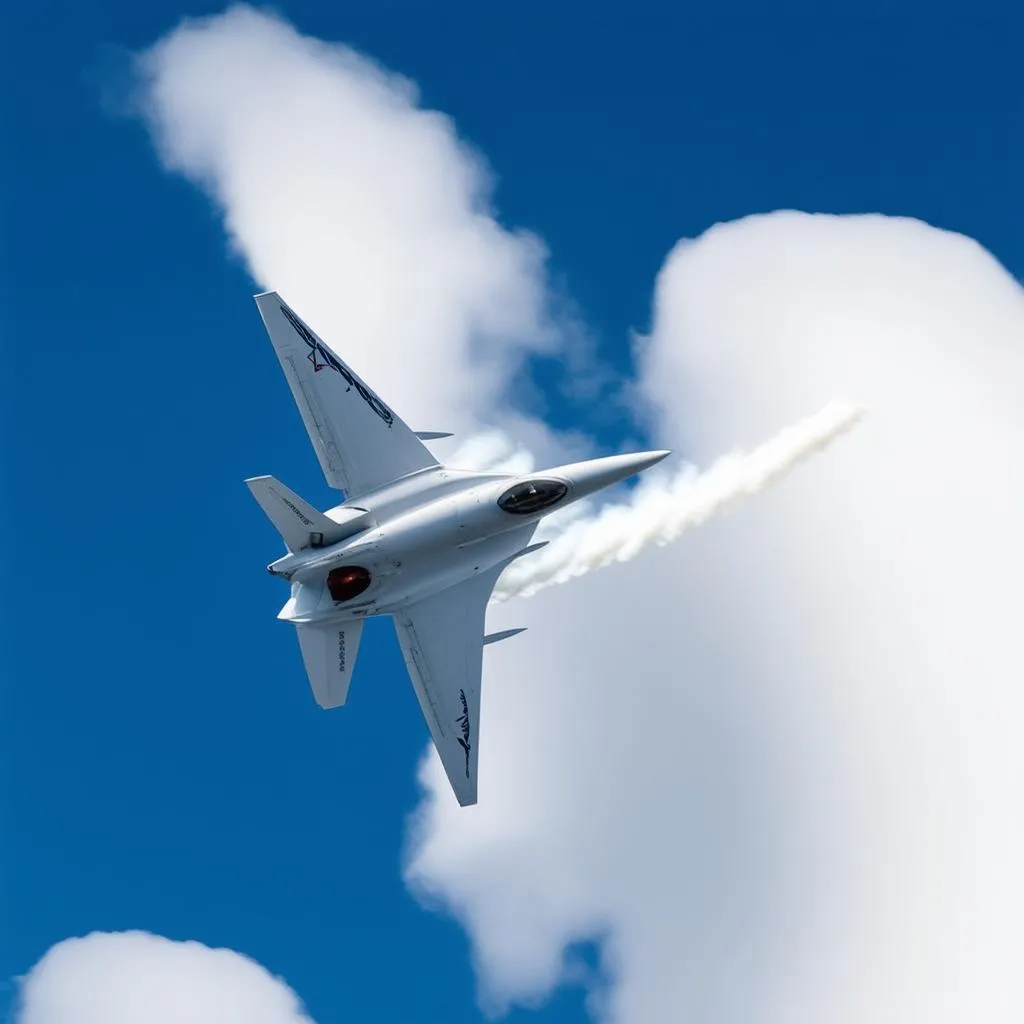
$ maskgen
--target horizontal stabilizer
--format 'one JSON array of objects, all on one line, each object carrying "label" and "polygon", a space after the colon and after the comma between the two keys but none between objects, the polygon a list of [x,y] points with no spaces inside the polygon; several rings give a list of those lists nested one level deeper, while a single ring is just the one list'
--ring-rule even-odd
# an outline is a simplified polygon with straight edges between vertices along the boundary
[{"label": "horizontal stabilizer", "polygon": [[314,625],[300,625],[296,627],[304,664],[317,704],[326,709],[337,707],[345,703],[358,652],[364,620],[356,620]]},{"label": "horizontal stabilizer", "polygon": [[451,432],[415,431],[415,436],[422,441],[443,439],[454,436]]},{"label": "horizontal stabilizer", "polygon": [[493,644],[520,634],[526,631],[526,627],[518,627],[486,635],[483,640],[484,645]]},{"label": "horizontal stabilizer", "polygon": [[315,509],[284,485],[271,476],[249,478],[245,482],[256,500],[281,535],[290,552],[294,552],[311,547],[320,547],[334,543],[352,532],[345,525],[336,523]]}]

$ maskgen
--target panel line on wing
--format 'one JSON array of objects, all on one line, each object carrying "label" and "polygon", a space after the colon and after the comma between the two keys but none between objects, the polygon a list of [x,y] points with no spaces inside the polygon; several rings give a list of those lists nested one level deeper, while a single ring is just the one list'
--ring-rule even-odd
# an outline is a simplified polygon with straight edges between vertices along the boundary
[{"label": "panel line on wing", "polygon": [[432,677],[428,663],[425,658],[412,619],[405,615],[395,617],[396,626],[405,634],[403,647],[404,651],[412,661],[410,677],[419,698],[422,709],[427,716],[431,731],[435,729],[443,736],[447,734],[434,694],[432,684]]},{"label": "panel line on wing", "polygon": [[347,482],[342,468],[345,464],[336,435],[314,389],[308,386],[299,373],[294,360],[289,356],[285,357],[317,433],[319,451],[336,479],[332,482],[342,483],[342,489],[347,490]]},{"label": "panel line on wing", "polygon": [[417,667],[424,682],[428,684],[432,681],[432,676],[429,665],[426,661],[423,655],[421,646],[414,626],[411,620],[406,619],[405,624],[409,634],[412,645],[411,651]]}]

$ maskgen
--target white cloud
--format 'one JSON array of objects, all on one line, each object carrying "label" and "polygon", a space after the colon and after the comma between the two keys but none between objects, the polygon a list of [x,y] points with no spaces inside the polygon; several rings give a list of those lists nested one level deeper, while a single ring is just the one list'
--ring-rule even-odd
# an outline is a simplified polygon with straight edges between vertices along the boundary
[{"label": "white cloud", "polygon": [[96,933],[63,941],[51,948],[21,983],[17,1024],[174,1024],[313,1024],[293,991],[254,961],[232,950],[211,948],[196,942],[177,942],[145,932]]},{"label": "white cloud", "polygon": [[[217,16],[186,21],[139,58],[143,106],[166,167],[199,184],[223,212],[227,231],[257,282],[279,291],[413,422],[416,429],[464,429],[494,404],[495,392],[524,351],[543,347],[554,338],[545,307],[544,248],[535,236],[501,229],[490,212],[490,177],[479,157],[459,140],[447,116],[418,107],[415,86],[344,46],[301,37],[288,23],[244,5]],[[431,419],[443,413],[451,417],[440,426]]]},{"label": "white cloud", "polygon": [[[657,284],[655,332],[641,347],[641,393],[657,407],[662,441],[706,462],[846,395],[868,404],[873,416],[859,431],[771,494],[680,544],[493,610],[491,627],[527,623],[525,636],[487,650],[479,807],[458,810],[432,756],[424,764],[427,793],[410,849],[409,882],[452,908],[472,935],[485,998],[494,1004],[542,996],[564,976],[564,949],[572,940],[601,936],[610,986],[600,1012],[623,1024],[656,1020],[1017,1022],[1024,1009],[1018,974],[1024,912],[1018,866],[1024,859],[1019,794],[1024,765],[1014,737],[1024,665],[1014,638],[1022,599],[1022,291],[975,243],[909,221],[777,214],[719,227],[673,252]],[[197,180],[224,210],[228,229],[258,280],[283,292],[421,429],[472,428],[494,411],[504,375],[526,349],[550,343],[540,243],[502,230],[488,211],[485,178],[444,117],[415,108],[410,87],[346,50],[299,37],[285,24],[243,8],[177,30],[148,56],[149,104],[167,166]],[[508,434],[546,444],[543,427],[502,409]],[[513,450],[497,442],[477,454],[499,460]],[[460,422],[435,420],[449,408]]]},{"label": "white cloud", "polygon": [[563,948],[575,939],[607,934],[608,1019],[631,1024],[648,1020],[1014,1022],[1024,1015],[1024,891],[1023,751],[1018,739],[1024,659],[1018,640],[1024,558],[1019,523],[1024,515],[1024,304],[1020,287],[974,242],[911,221],[776,214],[721,226],[672,253],[658,282],[656,328],[643,349],[643,391],[661,403],[663,442],[686,436],[701,460],[841,392],[865,400],[872,416],[852,437],[767,496],[677,545],[500,609],[501,626],[525,622],[532,631],[488,655],[479,808],[459,814],[432,760],[423,767],[428,791],[409,870],[410,880],[453,908],[474,938],[485,993],[495,1001],[538,997],[561,977]]}]

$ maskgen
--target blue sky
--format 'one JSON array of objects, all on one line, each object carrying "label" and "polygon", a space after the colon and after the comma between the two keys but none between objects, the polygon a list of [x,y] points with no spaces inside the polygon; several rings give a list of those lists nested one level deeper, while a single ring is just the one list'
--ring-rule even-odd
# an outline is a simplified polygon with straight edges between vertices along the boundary
[{"label": "blue sky", "polygon": [[[4,932],[0,976],[23,974],[57,940],[90,931],[137,928],[242,950],[288,980],[320,1024],[349,1018],[409,1022],[479,1020],[467,940],[459,925],[416,904],[399,877],[407,816],[418,802],[415,770],[426,734],[387,623],[370,624],[355,686],[373,681],[375,701],[327,717],[312,704],[292,636],[272,618],[284,596],[263,571],[278,542],[240,481],[273,472],[322,507],[330,501],[250,297],[254,290],[204,196],[161,169],[143,127],[109,112],[123,52],[148,46],[185,16],[217,10],[157,3],[27,6],[8,16],[4,396],[9,562],[2,714]],[[975,237],[1019,279],[1024,272],[1020,185],[1024,178],[1019,41],[1021,22],[946,18],[930,4],[903,18],[709,17],[660,4],[516,6],[513,16],[479,4],[447,3],[442,10],[400,0],[370,5],[283,4],[278,8],[302,33],[347,43],[418,83],[424,104],[445,111],[496,172],[499,219],[538,232],[551,248],[554,278],[579,306],[609,364],[629,374],[628,331],[649,327],[652,281],[672,244],[719,221],[781,208],[910,216]],[[570,989],[536,1010],[514,1010],[511,1021],[587,1020],[581,992]],[[613,446],[631,425],[588,420],[586,409],[571,407],[553,425],[581,427]]]}]

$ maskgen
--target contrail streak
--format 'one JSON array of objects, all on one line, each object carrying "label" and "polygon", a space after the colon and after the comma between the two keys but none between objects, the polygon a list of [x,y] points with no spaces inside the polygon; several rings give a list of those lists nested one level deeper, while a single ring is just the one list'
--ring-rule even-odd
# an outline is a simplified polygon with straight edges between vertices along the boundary
[{"label": "contrail streak", "polygon": [[540,528],[535,539],[551,539],[547,548],[511,565],[499,579],[492,598],[496,603],[517,596],[529,596],[540,590],[603,567],[611,563],[629,561],[650,544],[665,545],[677,539],[685,531],[746,498],[755,495],[855,426],[867,414],[865,408],[848,402],[832,402],[817,414],[781,430],[776,436],[747,453],[740,451],[721,457],[703,474],[689,464],[674,478],[662,478],[640,483],[627,503],[606,505],[589,516]]}]

